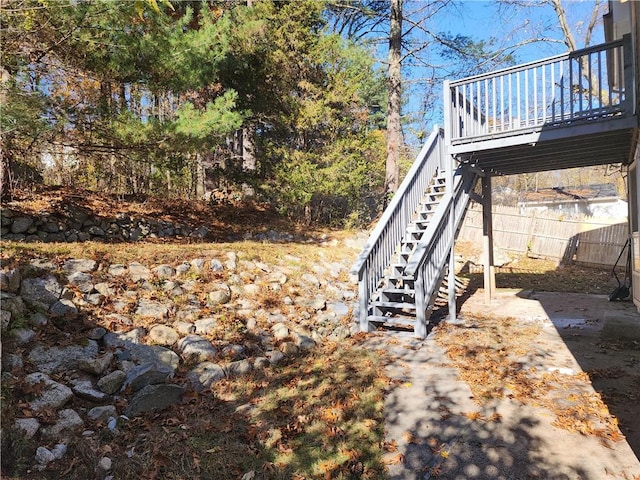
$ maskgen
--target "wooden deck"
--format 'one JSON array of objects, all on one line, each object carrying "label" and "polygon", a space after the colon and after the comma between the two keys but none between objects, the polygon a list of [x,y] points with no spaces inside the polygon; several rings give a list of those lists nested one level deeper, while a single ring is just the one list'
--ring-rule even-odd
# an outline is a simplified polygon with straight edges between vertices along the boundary
[{"label": "wooden deck", "polygon": [[613,163],[625,163],[629,161],[634,139],[634,129],[638,127],[638,118],[633,109],[633,75],[630,36],[623,39],[531,63],[457,81],[445,83],[445,129],[448,152],[463,164],[470,164],[492,175],[514,174]]}]

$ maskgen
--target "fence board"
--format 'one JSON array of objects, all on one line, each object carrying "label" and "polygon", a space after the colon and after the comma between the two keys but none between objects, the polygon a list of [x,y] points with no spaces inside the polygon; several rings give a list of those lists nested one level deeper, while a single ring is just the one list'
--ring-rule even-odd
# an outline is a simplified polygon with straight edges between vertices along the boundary
[{"label": "fence board", "polygon": [[[565,219],[562,214],[552,213],[533,213],[521,214],[519,208],[499,205],[493,209],[493,231],[495,248],[518,254],[526,254],[567,262],[574,260],[580,264],[613,266],[628,237],[628,227],[626,218],[596,218],[584,216],[577,218]],[[482,241],[482,210],[480,205],[473,205],[468,212],[458,238],[464,241],[468,241],[479,245]]]},{"label": "fence board", "polygon": [[[614,265],[628,237],[628,226],[625,222],[624,224],[616,224],[582,232],[579,236],[579,242],[576,254],[576,261],[581,263],[590,264],[595,264]],[[621,264],[624,265],[627,258],[621,260]]]}]

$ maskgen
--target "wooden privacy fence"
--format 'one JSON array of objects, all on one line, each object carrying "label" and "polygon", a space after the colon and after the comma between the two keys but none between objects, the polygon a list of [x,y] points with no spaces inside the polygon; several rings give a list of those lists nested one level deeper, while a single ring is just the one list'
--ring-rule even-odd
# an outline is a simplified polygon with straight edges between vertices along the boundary
[{"label": "wooden privacy fence", "polygon": [[[581,264],[597,266],[613,266],[626,242],[629,234],[626,218],[606,218],[582,217],[566,219],[560,214],[548,213],[520,213],[519,207],[493,206],[493,225],[494,247],[515,254],[527,254],[537,257],[552,259],[565,263],[573,261]],[[482,242],[482,208],[478,205],[473,205],[468,211],[459,235],[458,240],[473,242],[479,246]],[[624,265],[625,259],[621,259],[619,264]]]}]

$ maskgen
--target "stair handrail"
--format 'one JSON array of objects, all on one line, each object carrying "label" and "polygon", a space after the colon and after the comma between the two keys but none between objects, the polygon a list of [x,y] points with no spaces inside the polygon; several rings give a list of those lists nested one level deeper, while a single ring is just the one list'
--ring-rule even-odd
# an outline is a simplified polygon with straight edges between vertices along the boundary
[{"label": "stair handrail", "polygon": [[[438,285],[436,285],[461,225],[470,199],[470,194],[477,178],[476,174],[468,170],[460,169],[454,178],[454,186],[453,193],[450,193],[443,198],[435,211],[434,216],[409,260],[404,270],[404,274],[416,278],[415,288],[416,302],[416,322],[414,330],[417,337],[422,338],[426,337],[426,310],[430,299]],[[451,208],[455,209],[453,226],[450,225],[450,217]]]},{"label": "stair handrail", "polygon": [[[448,213],[452,203],[457,207],[465,207],[470,196],[469,193],[475,182],[476,178],[474,174],[467,170],[461,169],[461,173],[454,176],[454,192],[445,196],[439,204],[435,211],[432,219],[404,269],[404,273],[410,276],[414,275],[420,266],[425,262],[428,257],[428,253],[432,252],[434,243],[437,239],[435,235],[440,225],[444,222],[448,223]],[[456,208],[454,228],[457,230],[464,213],[464,208]],[[466,171],[470,173],[465,175]]]},{"label": "stair handrail", "polygon": [[368,329],[367,316],[369,299],[371,294],[382,278],[385,270],[404,234],[413,214],[416,210],[421,196],[425,191],[429,182],[439,168],[442,168],[441,160],[443,156],[444,142],[444,131],[436,125],[398,189],[371,234],[362,251],[351,268],[350,273],[358,276],[359,287],[360,325],[362,330]]}]

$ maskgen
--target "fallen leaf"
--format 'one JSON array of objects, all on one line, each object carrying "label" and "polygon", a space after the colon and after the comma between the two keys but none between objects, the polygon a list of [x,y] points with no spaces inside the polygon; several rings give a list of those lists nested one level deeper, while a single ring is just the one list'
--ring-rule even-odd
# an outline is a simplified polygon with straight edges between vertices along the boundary
[{"label": "fallen leaf", "polygon": [[397,443],[395,440],[391,440],[390,442],[385,442],[383,447],[385,451],[390,452],[397,452],[398,448]]},{"label": "fallen leaf", "polygon": [[404,462],[405,461],[405,457],[402,453],[398,453],[392,457],[388,458],[384,460],[384,463],[388,465],[396,465]]},{"label": "fallen leaf", "polygon": [[473,421],[479,420],[483,420],[484,419],[483,415],[479,412],[466,412],[465,411],[464,416]]},{"label": "fallen leaf", "polygon": [[427,440],[427,445],[433,449],[437,448],[440,442],[439,441],[439,440],[434,437],[429,437]]},{"label": "fallen leaf", "polygon": [[421,444],[423,440],[415,436],[412,432],[408,431],[406,431],[403,435],[404,438],[407,443],[414,444]]}]

